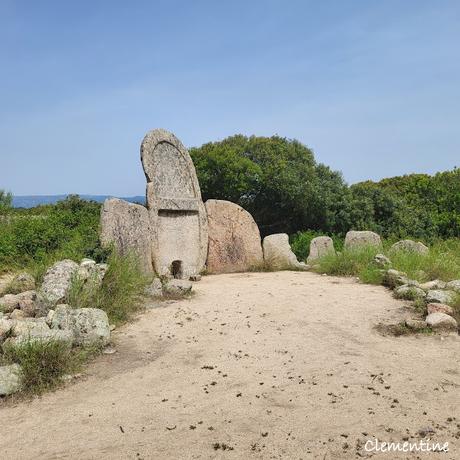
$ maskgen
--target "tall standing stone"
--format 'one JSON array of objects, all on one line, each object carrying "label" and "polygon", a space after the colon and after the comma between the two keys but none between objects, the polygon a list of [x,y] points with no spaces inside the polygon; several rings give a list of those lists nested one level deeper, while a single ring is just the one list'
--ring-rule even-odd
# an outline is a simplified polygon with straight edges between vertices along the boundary
[{"label": "tall standing stone", "polygon": [[203,203],[194,165],[187,150],[173,134],[163,129],[156,129],[147,133],[141,145],[141,158],[147,181],[147,207],[149,211],[153,261],[156,272],[160,275],[171,275],[177,278],[187,278],[198,273],[204,269],[207,255],[208,239],[208,233],[206,211]]},{"label": "tall standing stone", "polygon": [[112,243],[121,255],[126,255],[131,252],[135,253],[138,257],[142,269],[145,273],[149,273],[153,272],[153,268],[151,242],[151,230],[148,210],[143,206],[131,203],[115,198],[105,200],[101,213],[101,243],[106,246]]},{"label": "tall standing stone", "polygon": [[251,214],[238,205],[224,200],[208,200],[205,204],[208,221],[209,244],[207,262],[207,270],[211,273],[226,273],[246,271],[263,265],[263,254],[259,229]]}]

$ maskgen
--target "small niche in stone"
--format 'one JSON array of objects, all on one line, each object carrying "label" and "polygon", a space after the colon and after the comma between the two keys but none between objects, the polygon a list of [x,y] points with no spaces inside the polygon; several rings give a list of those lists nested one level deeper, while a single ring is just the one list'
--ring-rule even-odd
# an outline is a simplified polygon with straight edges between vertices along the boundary
[{"label": "small niche in stone", "polygon": [[172,262],[171,267],[171,275],[174,277],[172,278],[181,279],[183,276],[182,261],[180,260],[176,260]]}]

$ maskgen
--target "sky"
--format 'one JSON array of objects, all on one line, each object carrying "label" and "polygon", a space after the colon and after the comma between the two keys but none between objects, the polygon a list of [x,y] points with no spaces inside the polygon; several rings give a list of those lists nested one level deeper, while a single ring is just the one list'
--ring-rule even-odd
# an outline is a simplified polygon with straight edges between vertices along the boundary
[{"label": "sky", "polygon": [[139,158],[139,145],[148,130],[161,127],[174,132],[188,148],[239,133],[263,136],[278,135],[299,140],[314,151],[316,160],[342,172],[347,183],[418,172],[431,173],[460,166],[460,2],[456,0],[349,0],[153,1],[40,1],[0,0],[0,187],[19,195],[80,193],[121,196],[144,195],[145,179]]}]

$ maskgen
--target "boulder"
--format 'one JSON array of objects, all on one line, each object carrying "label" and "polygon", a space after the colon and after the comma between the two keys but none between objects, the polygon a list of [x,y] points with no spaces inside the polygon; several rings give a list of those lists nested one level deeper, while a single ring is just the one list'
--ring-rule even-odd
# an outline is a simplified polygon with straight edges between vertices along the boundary
[{"label": "boulder", "polygon": [[9,314],[10,319],[15,320],[20,320],[25,318],[28,317],[23,311],[19,309],[15,309],[14,311]]},{"label": "boulder", "polygon": [[413,319],[409,318],[405,320],[405,325],[409,328],[415,330],[422,330],[426,328],[428,326],[427,325],[426,321],[418,319]]},{"label": "boulder", "polygon": [[25,273],[20,273],[15,276],[11,281],[7,289],[12,293],[20,293],[26,291],[30,291],[35,289],[35,280],[33,276],[29,274],[24,272]]},{"label": "boulder", "polygon": [[70,260],[64,260],[56,263],[47,270],[42,284],[38,293],[38,297],[40,304],[40,314],[46,314],[48,310],[56,305],[65,301],[69,291],[73,277],[77,273],[79,266],[78,264]]},{"label": "boulder", "polygon": [[192,284],[190,281],[177,279],[172,279],[168,281],[163,285],[163,292],[165,295],[176,296],[183,296],[191,293],[192,289]]},{"label": "boulder", "polygon": [[267,267],[274,270],[282,270],[286,269],[301,270],[309,268],[304,264],[299,263],[289,244],[289,239],[288,235],[284,233],[275,234],[265,237],[263,241],[263,247],[264,261]]},{"label": "boulder", "polygon": [[390,259],[383,254],[378,254],[374,257],[374,261],[376,265],[382,268],[385,268],[392,265]]},{"label": "boulder", "polygon": [[104,203],[101,212],[101,243],[107,247],[114,245],[121,255],[125,255],[129,253],[135,253],[138,257],[142,270],[146,273],[153,273],[153,268],[151,238],[151,229],[149,213],[146,207],[114,198],[109,198]]},{"label": "boulder", "polygon": [[334,244],[332,238],[325,236],[319,236],[321,237],[316,237],[311,240],[310,244],[310,248],[309,255],[307,259],[307,263],[311,263],[320,258],[330,253],[335,254]]},{"label": "boulder", "polygon": [[154,279],[150,285],[145,288],[145,294],[148,296],[153,298],[160,297],[163,295],[163,287],[160,279],[158,278],[154,278]]},{"label": "boulder", "polygon": [[440,303],[429,303],[427,306],[427,312],[428,314],[437,313],[437,312],[446,314],[451,316],[455,313],[452,307],[448,305]]},{"label": "boulder", "polygon": [[0,318],[0,342],[1,342],[6,338],[8,337],[12,328],[14,324],[15,323],[11,320],[4,318]]},{"label": "boulder", "polygon": [[433,290],[441,290],[446,288],[446,284],[444,281],[438,280],[433,280],[420,284],[420,288],[426,291]]},{"label": "boulder", "polygon": [[452,331],[457,330],[458,326],[457,321],[452,317],[444,313],[438,312],[429,314],[426,318],[426,322],[428,326],[435,330]]},{"label": "boulder", "polygon": [[380,236],[374,232],[370,231],[349,231],[346,235],[344,245],[344,249],[356,249],[368,247],[382,247],[382,244]]},{"label": "boulder", "polygon": [[446,288],[449,290],[456,291],[454,292],[460,293],[460,280],[453,280],[455,281],[451,281],[446,284]]},{"label": "boulder", "polygon": [[392,289],[399,286],[408,284],[409,283],[409,279],[407,277],[406,273],[398,271],[393,269],[388,269],[390,270],[387,270],[384,276],[383,283],[384,284]]},{"label": "boulder", "polygon": [[263,254],[259,229],[251,214],[238,205],[228,201],[220,200],[208,200],[205,204],[208,222],[208,237],[207,272],[212,273],[226,273],[247,271],[263,265]]},{"label": "boulder", "polygon": [[64,343],[70,347],[73,342],[73,337],[70,331],[54,331],[49,328],[44,318],[24,318],[26,319],[14,321],[11,331],[12,336],[5,341],[4,346],[14,347],[23,345],[28,342],[38,342],[59,341]]},{"label": "boulder", "polygon": [[51,320],[51,330],[58,330],[71,331],[74,345],[106,345],[110,340],[110,327],[107,315],[102,309],[89,308],[73,309],[67,305],[63,304],[57,306]]},{"label": "boulder", "polygon": [[0,396],[6,396],[15,393],[21,389],[21,367],[17,364],[10,364],[12,365],[0,366]]},{"label": "boulder", "polygon": [[52,341],[60,342],[64,345],[69,349],[71,348],[74,340],[73,336],[71,331],[57,330],[49,330],[40,334],[32,335],[22,335],[15,337],[10,337],[4,342],[4,346],[13,347],[19,347],[28,343],[35,343],[40,342],[44,343]]},{"label": "boulder", "polygon": [[36,307],[37,296],[35,291],[27,291],[19,294],[8,294],[0,298],[0,309],[5,313],[9,313],[16,309],[20,309],[26,312],[33,312],[36,310],[37,306]]},{"label": "boulder", "polygon": [[442,290],[429,290],[427,293],[427,298],[426,296],[427,303],[433,303],[450,304],[454,301],[456,293],[454,291]]},{"label": "boulder", "polygon": [[426,294],[423,290],[417,287],[412,285],[407,284],[397,287],[394,291],[394,296],[399,299],[412,300],[421,299],[425,298]]},{"label": "boulder", "polygon": [[391,251],[396,252],[403,251],[407,252],[411,252],[425,255],[429,253],[429,248],[422,243],[413,241],[414,240],[402,240],[392,245]]}]

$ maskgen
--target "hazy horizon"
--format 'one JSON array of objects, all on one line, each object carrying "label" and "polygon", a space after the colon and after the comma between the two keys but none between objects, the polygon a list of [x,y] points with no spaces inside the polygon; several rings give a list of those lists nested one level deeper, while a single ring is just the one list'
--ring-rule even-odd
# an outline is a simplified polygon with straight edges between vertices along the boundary
[{"label": "hazy horizon", "polygon": [[357,0],[347,2],[279,1],[230,2],[140,1],[133,4],[115,1],[69,3],[56,1],[30,2],[8,0],[0,2],[0,47],[4,72],[0,73],[0,188],[11,190],[15,196],[78,193],[96,195],[135,196],[144,194],[145,180],[139,157],[139,145],[148,130],[161,127],[174,132],[188,148],[236,134],[270,136],[274,134],[298,140],[314,150],[316,160],[342,172],[348,183],[414,173],[434,173],[460,166],[460,84],[460,3],[452,0],[442,2],[388,0],[384,2]]}]

